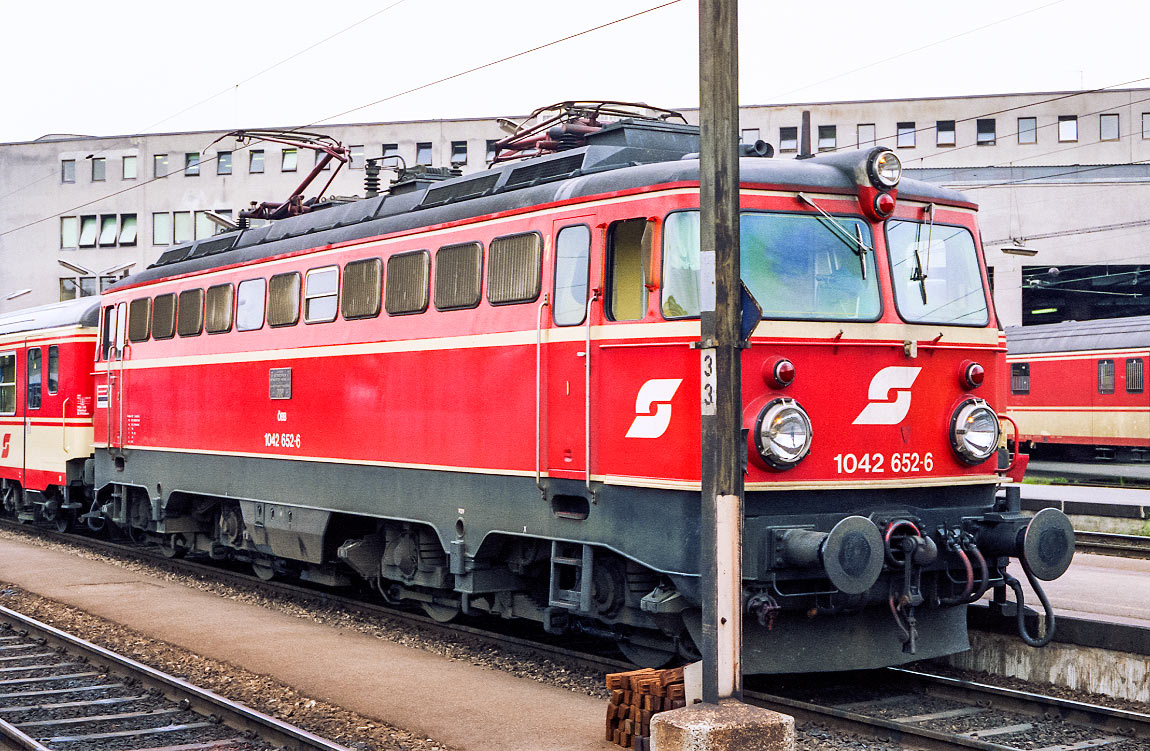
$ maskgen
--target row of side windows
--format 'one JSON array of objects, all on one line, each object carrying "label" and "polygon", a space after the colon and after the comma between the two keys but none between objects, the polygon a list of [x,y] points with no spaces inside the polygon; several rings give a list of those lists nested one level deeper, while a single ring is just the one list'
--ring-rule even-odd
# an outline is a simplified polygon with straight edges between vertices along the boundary
[{"label": "row of side windows", "polygon": [[[48,393],[52,395],[59,393],[59,345],[49,345],[47,357],[47,373],[44,372],[43,353],[40,347],[29,347],[26,352],[27,391],[26,409],[31,410],[40,409],[42,400],[42,389],[46,383]],[[16,376],[16,353],[2,353],[0,357],[0,414],[10,415],[15,413],[17,381]]]},{"label": "row of side windows", "polygon": [[[1143,362],[1142,358],[1130,358],[1125,360],[1125,393],[1141,393],[1144,389]],[[1115,361],[1111,359],[1097,360],[1097,393],[1102,394],[1115,394]],[[1011,378],[1010,385],[1011,393],[1021,395],[1030,393],[1030,363],[1012,363],[1011,368]]]},{"label": "row of side windows", "polygon": [[[397,253],[386,259],[386,274],[382,258],[369,258],[349,262],[342,267],[334,265],[280,274],[270,277],[245,280],[234,286],[229,283],[134,299],[127,306],[127,324],[117,325],[115,308],[105,309],[103,358],[121,349],[124,341],[134,342],[228,332],[258,330],[266,323],[269,327],[296,326],[302,313],[305,323],[331,322],[340,314],[346,320],[374,318],[383,310],[392,316],[422,313],[428,309],[431,295],[431,254],[427,249]],[[541,283],[542,237],[536,232],[499,237],[489,243],[487,262],[487,300],[492,305],[523,303],[538,299]],[[483,247],[479,241],[442,246],[435,253],[435,308],[440,311],[475,308],[482,297]]]}]

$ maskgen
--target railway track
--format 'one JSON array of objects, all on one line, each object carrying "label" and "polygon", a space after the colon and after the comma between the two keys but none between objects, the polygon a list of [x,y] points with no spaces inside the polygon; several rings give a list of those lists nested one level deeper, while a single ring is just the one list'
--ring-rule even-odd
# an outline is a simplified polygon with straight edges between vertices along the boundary
[{"label": "railway track", "polygon": [[1150,537],[1097,532],[1075,531],[1075,549],[1080,552],[1143,559],[1150,558]]},{"label": "railway track", "polygon": [[289,749],[293,751],[347,751],[346,748],[54,628],[0,606],[0,736],[24,750],[45,751],[100,748],[142,751],[191,751],[211,749],[218,751],[261,751],[265,749]]}]

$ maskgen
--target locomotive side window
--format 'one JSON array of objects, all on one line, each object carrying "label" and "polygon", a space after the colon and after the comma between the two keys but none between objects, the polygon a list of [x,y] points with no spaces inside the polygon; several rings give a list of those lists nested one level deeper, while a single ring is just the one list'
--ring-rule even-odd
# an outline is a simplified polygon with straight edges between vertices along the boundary
[{"label": "locomotive side window", "polygon": [[54,394],[58,393],[59,383],[59,345],[50,345],[48,351],[48,365],[47,382],[48,394]]},{"label": "locomotive side window", "polygon": [[1115,377],[1114,360],[1098,360],[1098,394],[1113,394],[1115,389]]},{"label": "locomotive side window", "polygon": [[0,414],[11,415],[16,412],[16,353],[5,353],[0,355]]},{"label": "locomotive side window", "polygon": [[27,395],[26,408],[30,410],[39,409],[41,405],[42,361],[42,353],[39,347],[27,349]]},{"label": "locomotive side window", "polygon": [[1010,388],[1012,394],[1029,394],[1030,388],[1030,368],[1029,363],[1013,363],[1011,366],[1011,375]]},{"label": "locomotive side window", "polygon": [[1126,370],[1126,389],[1127,393],[1139,393],[1143,391],[1143,362],[1141,358],[1136,358],[1132,359],[1127,359],[1125,364]]},{"label": "locomotive side window", "polygon": [[102,333],[101,359],[105,360],[109,360],[115,348],[116,306],[106,306],[104,309],[104,317]]},{"label": "locomotive side window", "polygon": [[478,305],[481,297],[482,269],[482,245],[476,242],[445,246],[437,250],[435,258],[435,305],[438,310],[450,310],[474,308]]},{"label": "locomotive side window", "polygon": [[146,341],[149,337],[151,325],[151,298],[144,297],[132,300],[128,309],[128,339],[132,342]]},{"label": "locomotive side window", "polygon": [[386,280],[385,305],[388,315],[401,315],[424,312],[428,308],[430,254],[425,250],[397,254],[388,258]]},{"label": "locomotive side window", "polygon": [[487,282],[487,295],[489,303],[496,305],[529,302],[537,298],[541,290],[542,254],[542,237],[537,233],[526,233],[497,238],[491,241],[489,249],[489,262]]},{"label": "locomotive side window", "polygon": [[246,280],[240,283],[237,288],[236,319],[236,327],[238,331],[258,330],[263,327],[265,310],[266,288],[264,278]]},{"label": "locomotive side window", "polygon": [[337,266],[332,266],[308,270],[305,280],[304,307],[304,317],[305,323],[327,322],[334,320],[336,316],[339,284],[339,270]]},{"label": "locomotive side window", "polygon": [[646,219],[632,219],[611,223],[608,234],[608,282],[607,286],[608,294],[607,310],[610,320],[637,320],[644,316],[647,306],[646,271],[651,263],[649,237],[645,232],[647,225]]},{"label": "locomotive side window", "polygon": [[300,300],[301,278],[299,272],[292,272],[273,276],[269,282],[269,298],[267,314],[267,321],[270,327],[288,326],[298,324],[300,309]]},{"label": "locomotive side window", "polygon": [[984,326],[990,320],[978,257],[970,230],[959,227],[925,223],[920,221],[890,220],[886,224],[888,245],[896,305],[903,320],[910,322]]},{"label": "locomotive side window", "polygon": [[156,296],[153,301],[152,308],[152,335],[154,339],[169,339],[175,335],[176,321],[176,295],[171,293]]},{"label": "locomotive side window", "polygon": [[198,336],[201,332],[203,327],[203,290],[198,288],[183,291],[179,293],[177,311],[177,332],[180,337]]},{"label": "locomotive side window", "polygon": [[206,301],[205,328],[209,334],[223,333],[231,330],[233,321],[233,305],[234,293],[233,286],[229,283],[208,287]]},{"label": "locomotive side window", "polygon": [[589,278],[590,229],[585,225],[563,227],[556,238],[553,319],[557,325],[577,325],[583,323],[586,315]]},{"label": "locomotive side window", "polygon": [[342,297],[341,310],[344,319],[358,319],[376,317],[380,313],[382,292],[382,262],[378,257],[350,262],[345,265],[342,286]]}]

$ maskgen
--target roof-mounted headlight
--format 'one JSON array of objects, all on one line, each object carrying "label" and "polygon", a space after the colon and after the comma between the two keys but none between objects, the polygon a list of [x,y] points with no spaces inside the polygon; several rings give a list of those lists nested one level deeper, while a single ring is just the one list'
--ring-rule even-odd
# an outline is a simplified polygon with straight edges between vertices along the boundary
[{"label": "roof-mounted headlight", "polygon": [[896,187],[901,177],[902,168],[901,161],[895,153],[888,149],[876,149],[869,157],[867,168],[869,177],[874,187],[884,190],[888,190]]}]

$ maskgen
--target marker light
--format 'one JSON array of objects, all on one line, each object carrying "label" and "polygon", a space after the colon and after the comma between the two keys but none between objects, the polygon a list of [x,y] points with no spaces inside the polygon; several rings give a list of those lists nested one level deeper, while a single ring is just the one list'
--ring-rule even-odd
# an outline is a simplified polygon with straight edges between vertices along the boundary
[{"label": "marker light", "polygon": [[876,213],[882,217],[888,217],[893,213],[896,203],[894,198],[890,193],[879,192],[874,200],[874,208]]},{"label": "marker light", "polygon": [[963,402],[955,412],[951,422],[951,443],[957,455],[965,462],[972,465],[981,463],[996,453],[1000,434],[1000,426],[997,416],[985,400],[972,398]]},{"label": "marker light", "polygon": [[764,363],[762,370],[763,380],[770,388],[779,389],[787,387],[795,380],[795,366],[788,358],[778,358]]},{"label": "marker light", "polygon": [[964,388],[972,389],[977,388],[982,384],[985,378],[985,370],[980,364],[970,361],[965,361],[961,367],[961,372],[960,385]]},{"label": "marker light", "polygon": [[778,398],[768,403],[761,412],[756,422],[754,433],[755,446],[763,460],[769,465],[777,469],[790,469],[806,456],[810,449],[812,437],[812,428],[810,420],[806,412],[795,400],[787,398]]}]

